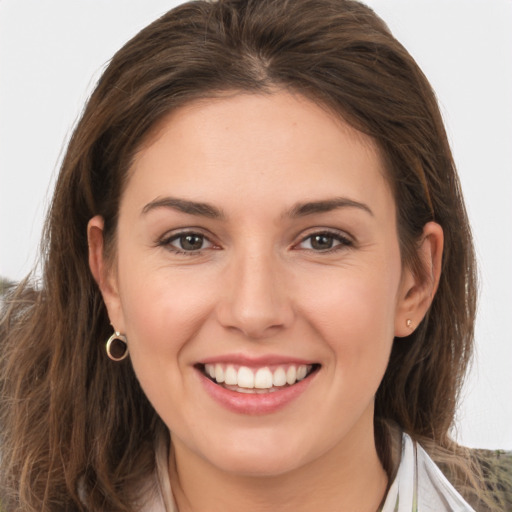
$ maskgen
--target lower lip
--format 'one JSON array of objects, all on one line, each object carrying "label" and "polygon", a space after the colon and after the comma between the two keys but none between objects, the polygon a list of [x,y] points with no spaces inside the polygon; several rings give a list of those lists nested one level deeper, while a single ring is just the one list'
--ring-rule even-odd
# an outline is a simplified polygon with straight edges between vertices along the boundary
[{"label": "lower lip", "polygon": [[317,372],[291,386],[276,391],[265,393],[241,393],[227,389],[215,383],[204,375],[200,370],[197,370],[206,391],[215,401],[227,409],[239,414],[252,415],[261,415],[273,413],[285,407],[300,396],[307,389]]}]

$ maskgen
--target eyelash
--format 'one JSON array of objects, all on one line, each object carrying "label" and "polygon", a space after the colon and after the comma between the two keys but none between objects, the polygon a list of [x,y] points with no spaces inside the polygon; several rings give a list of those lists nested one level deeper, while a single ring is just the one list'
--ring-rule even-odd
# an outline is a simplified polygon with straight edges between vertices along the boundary
[{"label": "eyelash", "polygon": [[[157,245],[166,248],[175,254],[189,256],[196,256],[202,254],[203,251],[211,248],[218,249],[208,237],[201,233],[196,231],[184,231],[162,238]],[[345,235],[336,231],[323,230],[313,232],[302,238],[299,243],[294,245],[293,248],[296,248],[310,239],[310,246],[314,237],[323,237],[330,240],[333,245],[325,249],[303,248],[303,250],[314,253],[332,253],[336,251],[352,247],[354,246],[353,241]],[[201,245],[208,243],[209,247],[202,247],[196,250],[192,249],[188,250],[174,246],[173,242],[181,240],[182,242],[187,237],[195,237],[201,239]]]},{"label": "eyelash", "polygon": [[325,249],[316,250],[312,248],[305,248],[303,249],[313,253],[330,253],[348,248],[355,246],[354,245],[353,241],[344,234],[337,231],[322,230],[313,232],[302,238],[300,242],[295,246],[298,246],[309,240],[311,246],[311,240],[315,237],[323,237],[331,239],[332,243],[339,242],[332,246]]},{"label": "eyelash", "polygon": [[[183,231],[163,238],[159,241],[157,245],[164,247],[172,252],[177,255],[194,256],[201,254],[203,250],[217,247],[205,235],[199,232],[195,231]],[[200,238],[202,239],[202,243],[206,242],[211,245],[208,247],[202,247],[196,250],[186,250],[172,245],[172,242],[182,239],[182,240],[188,236]]]}]

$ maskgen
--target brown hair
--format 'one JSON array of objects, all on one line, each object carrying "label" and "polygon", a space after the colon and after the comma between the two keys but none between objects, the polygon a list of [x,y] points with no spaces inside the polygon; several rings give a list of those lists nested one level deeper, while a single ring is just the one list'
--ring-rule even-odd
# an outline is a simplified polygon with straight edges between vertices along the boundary
[{"label": "brown hair", "polygon": [[[114,248],[118,207],[130,162],[153,126],[169,112],[187,102],[229,90],[266,93],[281,87],[304,95],[338,113],[354,127],[374,138],[384,156],[397,203],[398,228],[403,261],[418,273],[424,272],[415,249],[424,224],[434,219],[444,230],[445,246],[440,284],[429,313],[413,334],[394,343],[389,366],[376,396],[376,424],[393,422],[427,445],[434,457],[457,462],[456,448],[449,435],[463,378],[472,352],[476,289],[474,259],[470,230],[452,157],[434,93],[416,63],[372,10],[357,2],[348,0],[221,0],[217,2],[192,2],[177,7],[140,32],[113,57],[90,99],[72,137],[63,162],[44,233],[44,269],[42,286],[35,292],[24,282],[12,297],[1,323],[0,395],[1,499],[6,510],[39,511],[84,510],[83,498],[94,511],[129,511],[135,498],[132,492],[153,469],[153,440],[162,423],[141,390],[129,363],[113,363],[105,357],[104,342],[112,332],[105,307],[88,266],[87,222],[98,213],[104,217],[107,251]],[[380,456],[387,468],[385,435],[378,434]]]}]

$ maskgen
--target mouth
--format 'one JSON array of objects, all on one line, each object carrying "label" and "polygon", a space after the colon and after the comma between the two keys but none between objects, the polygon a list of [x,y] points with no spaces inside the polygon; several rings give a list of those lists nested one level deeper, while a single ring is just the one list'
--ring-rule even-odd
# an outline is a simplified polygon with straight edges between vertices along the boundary
[{"label": "mouth", "polygon": [[223,363],[206,364],[197,364],[196,368],[209,380],[222,388],[239,393],[252,394],[265,394],[277,392],[295,386],[296,384],[309,378],[320,369],[320,364],[291,364],[271,365],[256,367]]}]

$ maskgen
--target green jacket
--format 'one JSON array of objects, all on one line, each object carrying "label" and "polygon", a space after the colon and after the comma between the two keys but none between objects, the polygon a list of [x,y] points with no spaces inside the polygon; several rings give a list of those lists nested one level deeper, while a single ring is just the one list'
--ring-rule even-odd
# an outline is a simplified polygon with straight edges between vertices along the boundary
[{"label": "green jacket", "polygon": [[512,451],[474,449],[473,455],[480,466],[487,486],[492,492],[496,499],[497,503],[501,503],[505,507],[502,512],[512,512]]}]

